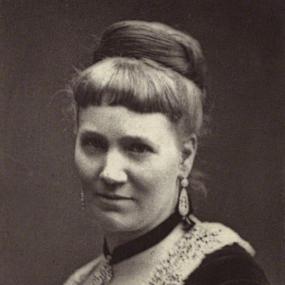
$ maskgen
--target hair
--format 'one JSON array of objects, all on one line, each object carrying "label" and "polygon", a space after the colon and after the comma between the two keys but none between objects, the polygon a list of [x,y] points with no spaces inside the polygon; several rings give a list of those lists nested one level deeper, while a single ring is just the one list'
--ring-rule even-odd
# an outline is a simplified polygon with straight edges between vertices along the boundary
[{"label": "hair", "polygon": [[[92,65],[79,73],[71,83],[77,117],[80,108],[85,108],[90,105],[109,105],[113,106],[120,105],[136,112],[144,113],[159,112],[165,114],[173,123],[177,124],[185,135],[194,133],[199,137],[206,134],[210,103],[206,95],[206,85],[205,80],[206,66],[204,57],[199,42],[189,35],[161,23],[137,21],[122,21],[112,25],[104,31],[94,53]],[[201,173],[193,168],[190,175],[190,188],[204,189],[204,185],[201,181]]]}]

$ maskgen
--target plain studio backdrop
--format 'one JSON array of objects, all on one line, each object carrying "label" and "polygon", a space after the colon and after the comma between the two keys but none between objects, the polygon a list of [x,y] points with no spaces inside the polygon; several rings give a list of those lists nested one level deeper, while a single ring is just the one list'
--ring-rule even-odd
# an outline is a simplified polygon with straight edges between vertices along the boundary
[{"label": "plain studio backdrop", "polygon": [[213,132],[205,158],[207,171],[210,175],[207,197],[193,198],[196,212],[201,219],[222,222],[236,230],[256,248],[258,261],[265,270],[273,285],[281,285],[284,280],[285,255],[284,250],[282,195],[284,146],[284,135],[281,130],[284,125],[284,89],[282,85],[282,56],[284,49],[284,32],[281,21],[284,16],[284,1],[193,1],[163,0],[122,1],[98,0],[82,1],[70,0],[54,1],[0,0],[0,7],[0,135],[0,284],[11,285],[50,285],[61,284],[72,271],[96,256],[101,246],[101,235],[96,227],[90,227],[89,221],[81,210],[79,197],[80,185],[73,164],[73,148],[72,125],[66,118],[65,109],[64,89],[75,68],[82,68],[90,63],[95,40],[104,27],[118,20],[133,19],[161,21],[188,32],[201,41],[209,66],[209,88],[211,96],[215,97],[215,107],[213,115]]}]

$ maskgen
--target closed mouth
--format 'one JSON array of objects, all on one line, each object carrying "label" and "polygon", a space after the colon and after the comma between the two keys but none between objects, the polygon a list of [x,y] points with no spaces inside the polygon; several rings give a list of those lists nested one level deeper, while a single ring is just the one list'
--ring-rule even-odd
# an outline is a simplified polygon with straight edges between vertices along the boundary
[{"label": "closed mouth", "polygon": [[131,200],[131,198],[124,196],[113,194],[97,193],[95,193],[95,195],[109,200]]}]

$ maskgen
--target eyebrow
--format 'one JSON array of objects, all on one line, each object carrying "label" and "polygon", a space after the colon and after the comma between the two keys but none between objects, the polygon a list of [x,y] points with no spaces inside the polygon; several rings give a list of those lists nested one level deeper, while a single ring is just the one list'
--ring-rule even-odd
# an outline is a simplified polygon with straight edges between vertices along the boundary
[{"label": "eyebrow", "polygon": [[82,131],[80,136],[84,138],[88,137],[93,138],[97,138],[99,139],[107,142],[107,140],[105,136],[95,131],[85,130],[83,131]]},{"label": "eyebrow", "polygon": [[157,144],[155,142],[151,141],[146,137],[142,136],[125,136],[121,138],[121,141],[124,143],[128,143],[132,142],[133,144],[133,142],[149,144],[148,145],[156,149],[158,149],[159,148]]},{"label": "eyebrow", "polygon": [[[138,136],[126,135],[119,139],[122,143],[127,143],[134,142],[143,143],[147,144],[156,149],[159,149],[159,146],[154,142],[148,139],[147,137],[143,136]],[[108,140],[104,135],[94,130],[83,130],[81,134],[82,137],[95,137],[103,140],[106,141]]]}]

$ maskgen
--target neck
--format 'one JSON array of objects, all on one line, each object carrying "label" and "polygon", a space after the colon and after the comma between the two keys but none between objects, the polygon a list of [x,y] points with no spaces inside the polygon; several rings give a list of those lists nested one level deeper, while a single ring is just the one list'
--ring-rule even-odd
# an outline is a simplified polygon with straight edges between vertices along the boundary
[{"label": "neck", "polygon": [[148,231],[147,230],[143,231],[139,230],[141,231],[133,231],[121,233],[115,232],[117,233],[111,232],[106,232],[104,235],[108,245],[108,247],[111,252],[116,248],[130,241],[135,239],[144,234]]},{"label": "neck", "polygon": [[157,219],[158,221],[151,226],[153,227],[146,227],[135,231],[115,232],[104,232],[104,236],[106,241],[108,245],[108,249],[112,252],[114,249],[131,241],[135,240],[140,237],[145,235],[153,230],[161,224],[165,222],[169,217],[173,216],[174,212],[168,216],[163,218],[164,219]]}]

